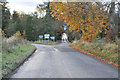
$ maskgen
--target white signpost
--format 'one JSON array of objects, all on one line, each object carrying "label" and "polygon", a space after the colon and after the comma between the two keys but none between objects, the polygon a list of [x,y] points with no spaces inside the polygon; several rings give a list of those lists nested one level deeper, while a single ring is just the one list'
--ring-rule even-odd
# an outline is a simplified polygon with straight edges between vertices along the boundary
[{"label": "white signpost", "polygon": [[49,37],[51,38],[51,40],[55,41],[55,37],[53,36]]},{"label": "white signpost", "polygon": [[49,37],[51,38],[51,40],[55,42],[55,37],[53,36]]},{"label": "white signpost", "polygon": [[51,38],[50,36],[51,40],[55,40],[55,37],[53,35]]},{"label": "white signpost", "polygon": [[44,34],[44,37],[45,39],[49,39],[50,35],[51,34]]},{"label": "white signpost", "polygon": [[48,39],[48,43],[49,41],[50,34],[44,34],[45,41],[47,39]]}]

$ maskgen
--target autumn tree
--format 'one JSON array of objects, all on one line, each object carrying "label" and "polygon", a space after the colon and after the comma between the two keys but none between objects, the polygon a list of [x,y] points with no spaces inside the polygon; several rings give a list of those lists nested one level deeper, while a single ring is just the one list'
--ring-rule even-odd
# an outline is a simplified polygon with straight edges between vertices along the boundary
[{"label": "autumn tree", "polygon": [[51,12],[51,16],[59,20],[63,21],[68,25],[70,26],[69,29],[72,33],[72,31],[77,31],[77,32],[81,31],[82,37],[83,40],[92,41],[93,41],[94,38],[99,37],[98,34],[99,32],[100,34],[103,30],[104,28],[104,33],[108,33],[107,32],[109,28],[109,17],[107,13],[102,9],[96,8],[95,4],[91,2],[74,2],[70,3],[56,2],[51,2],[49,6],[52,11]]},{"label": "autumn tree", "polygon": [[115,42],[118,36],[118,34],[120,23],[120,15],[119,17],[120,13],[120,2],[116,2],[118,1],[114,2],[114,0],[109,1],[111,2],[105,2],[103,5],[102,2],[96,2],[98,8],[102,8],[102,9],[106,8],[106,11],[108,14],[110,22],[110,29],[108,33],[107,34],[106,38],[105,38],[107,42],[113,42],[114,41]]}]

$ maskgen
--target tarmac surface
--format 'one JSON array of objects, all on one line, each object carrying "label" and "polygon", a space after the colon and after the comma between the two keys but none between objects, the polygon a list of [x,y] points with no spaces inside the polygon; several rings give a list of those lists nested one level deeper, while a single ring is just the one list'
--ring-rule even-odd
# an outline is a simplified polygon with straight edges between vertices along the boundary
[{"label": "tarmac surface", "polygon": [[33,44],[34,45],[38,48],[37,49],[35,53],[20,67],[17,70],[11,77],[12,78],[118,78],[118,69],[115,67],[111,65],[105,63],[99,60],[75,50],[71,48],[70,48],[68,43],[61,43],[63,44],[55,45],[49,45]]}]

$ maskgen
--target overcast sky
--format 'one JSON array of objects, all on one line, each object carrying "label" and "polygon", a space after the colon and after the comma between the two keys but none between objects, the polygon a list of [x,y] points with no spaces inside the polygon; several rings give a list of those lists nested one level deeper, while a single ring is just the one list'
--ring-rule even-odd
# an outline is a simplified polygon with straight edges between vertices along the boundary
[{"label": "overcast sky", "polygon": [[43,4],[43,1],[48,1],[46,0],[6,0],[10,3],[8,5],[10,9],[11,14],[13,11],[13,10],[20,11],[24,11],[26,13],[34,12],[37,5],[39,4]]},{"label": "overcast sky", "polygon": [[[39,4],[43,4],[43,2],[50,1],[54,1],[52,0],[6,0],[10,3],[8,5],[10,9],[11,14],[14,10],[21,12],[19,11],[24,11],[25,13],[29,13],[34,12],[37,5]],[[62,0],[65,1],[71,1],[69,0]],[[59,1],[61,0],[56,0]],[[105,1],[107,0],[103,0]],[[119,1],[120,1],[120,0],[117,0]]]}]

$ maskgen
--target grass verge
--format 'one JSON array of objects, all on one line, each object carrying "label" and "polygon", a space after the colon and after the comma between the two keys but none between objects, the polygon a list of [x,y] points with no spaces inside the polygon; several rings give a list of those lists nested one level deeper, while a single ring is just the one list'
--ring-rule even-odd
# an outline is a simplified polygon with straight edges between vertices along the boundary
[{"label": "grass verge", "polygon": [[61,43],[59,42],[52,42],[48,43],[42,42],[44,43],[40,42],[34,42],[34,44],[39,44],[50,45],[56,45]]},{"label": "grass verge", "polygon": [[9,74],[10,73],[20,65],[20,64],[24,62],[25,59],[26,61],[26,57],[27,58],[32,54],[35,49],[35,46],[31,45],[32,44],[29,44],[25,45],[21,45],[17,46],[14,50],[11,51],[13,52],[6,52],[8,53],[4,52],[2,54],[2,73],[3,77]]},{"label": "grass verge", "polygon": [[118,45],[117,45],[113,43],[93,43],[87,42],[77,41],[77,42],[70,45],[70,47],[74,48],[75,49],[80,51],[81,52],[94,57],[101,60],[102,61],[107,62],[105,63],[111,64],[117,67],[119,67],[118,64],[118,54],[120,50],[118,49]]}]

